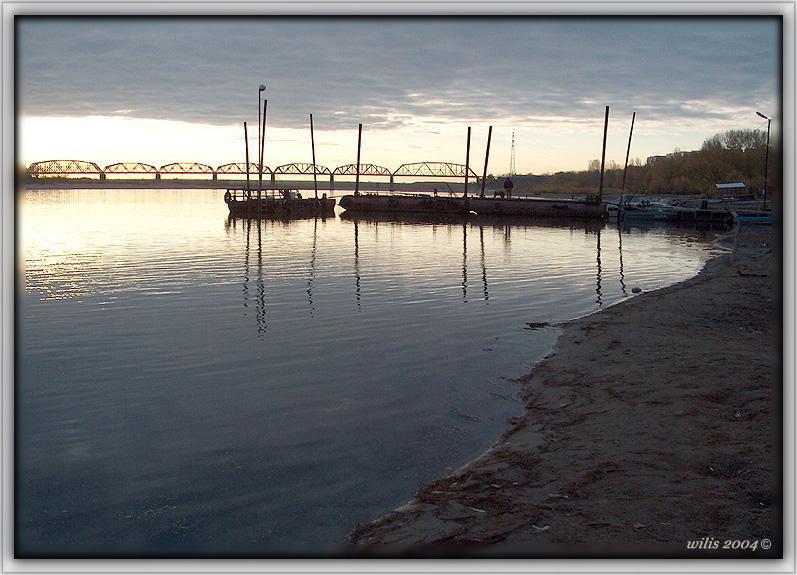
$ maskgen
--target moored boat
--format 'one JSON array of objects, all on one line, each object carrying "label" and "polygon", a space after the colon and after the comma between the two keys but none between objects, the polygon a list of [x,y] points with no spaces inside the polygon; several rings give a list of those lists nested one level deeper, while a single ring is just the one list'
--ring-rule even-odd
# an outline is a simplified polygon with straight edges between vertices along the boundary
[{"label": "moored boat", "polygon": [[284,218],[291,218],[310,217],[320,215],[332,215],[337,201],[323,194],[321,198],[303,198],[301,193],[296,190],[288,189],[274,189],[262,190],[259,198],[256,190],[237,189],[228,189],[223,197],[231,215],[245,217]]}]

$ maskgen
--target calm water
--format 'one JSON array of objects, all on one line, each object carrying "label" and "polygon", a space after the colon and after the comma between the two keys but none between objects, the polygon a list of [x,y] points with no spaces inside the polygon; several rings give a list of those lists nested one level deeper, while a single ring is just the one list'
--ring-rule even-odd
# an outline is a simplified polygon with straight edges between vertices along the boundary
[{"label": "calm water", "polygon": [[18,321],[17,438],[18,550],[30,554],[210,555],[332,553],[354,523],[368,521],[409,500],[417,487],[460,466],[490,446],[506,427],[506,417],[522,413],[514,380],[548,352],[559,329],[527,329],[527,322],[558,321],[580,316],[630,297],[633,286],[649,290],[693,276],[712,254],[711,235],[684,229],[603,227],[422,222],[335,218],[286,222],[230,221],[220,191],[113,191],[28,191],[20,205]]}]

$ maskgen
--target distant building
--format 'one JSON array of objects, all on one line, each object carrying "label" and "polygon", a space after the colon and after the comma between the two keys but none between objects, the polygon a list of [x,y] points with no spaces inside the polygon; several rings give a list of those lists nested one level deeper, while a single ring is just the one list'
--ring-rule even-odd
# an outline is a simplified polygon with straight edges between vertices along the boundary
[{"label": "distant building", "polygon": [[682,158],[694,152],[690,151],[675,151],[664,155],[659,155],[651,156],[647,157],[646,164],[649,166],[653,165],[655,162],[664,159],[669,159]]},{"label": "distant building", "polygon": [[667,158],[679,158],[684,157],[692,153],[691,151],[675,151],[666,155]]}]

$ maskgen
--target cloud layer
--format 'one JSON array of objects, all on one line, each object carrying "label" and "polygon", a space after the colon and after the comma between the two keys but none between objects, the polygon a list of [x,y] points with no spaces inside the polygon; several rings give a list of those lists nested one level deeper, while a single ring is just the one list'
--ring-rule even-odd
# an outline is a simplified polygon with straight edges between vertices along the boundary
[{"label": "cloud layer", "polygon": [[321,129],[351,128],[361,121],[371,128],[432,127],[437,123],[490,122],[507,125],[555,122],[560,125],[601,122],[604,103],[644,112],[647,123],[723,122],[757,107],[772,110],[778,104],[780,39],[778,20],[761,18],[632,19],[614,18],[393,18],[322,18],[304,19],[259,17],[203,19],[82,18],[66,19],[24,18],[18,24],[19,112],[29,116],[121,115],[226,125],[256,118],[256,89],[261,82],[268,84],[269,126],[304,128],[310,111]]}]

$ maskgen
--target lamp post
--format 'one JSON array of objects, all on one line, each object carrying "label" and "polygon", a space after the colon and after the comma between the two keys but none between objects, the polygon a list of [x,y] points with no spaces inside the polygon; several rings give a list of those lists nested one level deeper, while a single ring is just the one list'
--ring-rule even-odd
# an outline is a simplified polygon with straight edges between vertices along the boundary
[{"label": "lamp post", "polygon": [[768,155],[769,149],[770,135],[771,119],[759,112],[756,112],[757,115],[767,120],[768,125],[767,132],[767,139],[765,155],[765,179],[763,191],[763,198],[762,209],[766,209],[767,190],[768,174]]}]

